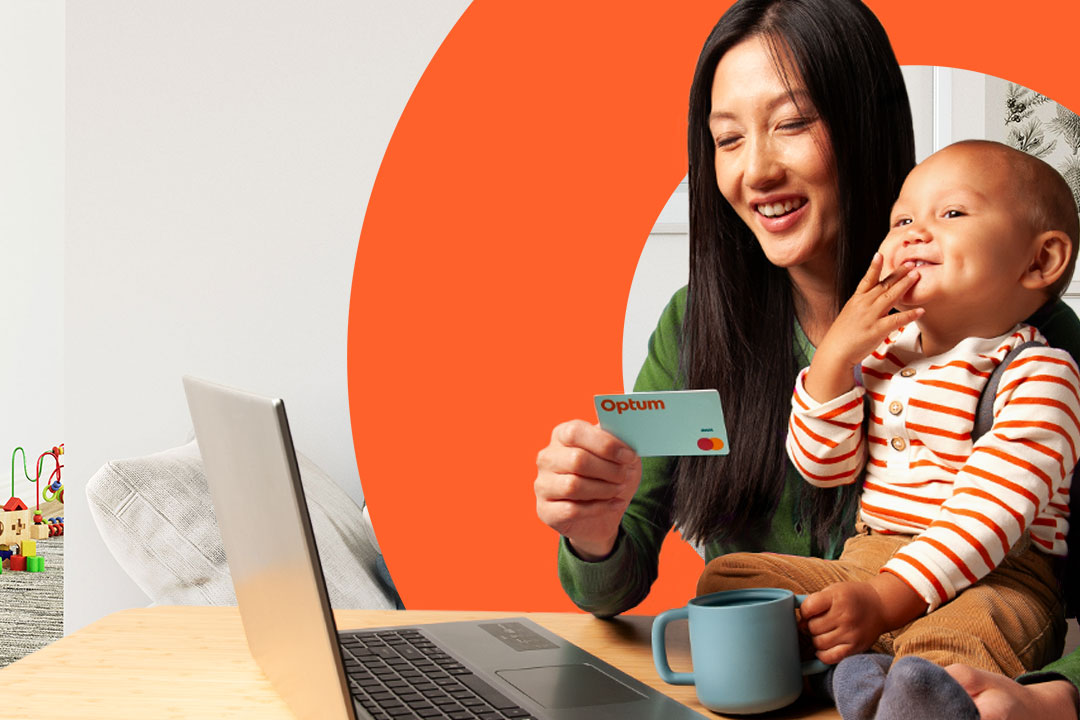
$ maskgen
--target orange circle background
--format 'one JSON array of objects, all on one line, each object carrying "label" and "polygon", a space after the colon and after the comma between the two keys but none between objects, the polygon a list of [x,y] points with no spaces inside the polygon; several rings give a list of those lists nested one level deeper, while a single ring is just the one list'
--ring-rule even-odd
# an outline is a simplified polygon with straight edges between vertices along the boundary
[{"label": "orange circle background", "polygon": [[[349,397],[358,467],[381,545],[406,604],[410,608],[544,610],[571,609],[556,577],[556,535],[535,516],[534,459],[556,423],[574,417],[593,419],[592,395],[622,391],[621,334],[625,305],[638,256],[657,215],[686,170],[685,121],[688,90],[698,51],[728,2],[514,2],[477,0],[465,12],[429,65],[407,104],[387,149],[368,205],[357,253],[348,330]],[[886,28],[902,64],[952,66],[1008,78],[1076,109],[1080,105],[1071,50],[1080,9],[1065,1],[1023,4],[1023,12],[987,12],[983,2],[868,2]],[[692,593],[702,563],[686,544],[667,541],[662,552],[660,580],[638,613],[682,605]]]}]

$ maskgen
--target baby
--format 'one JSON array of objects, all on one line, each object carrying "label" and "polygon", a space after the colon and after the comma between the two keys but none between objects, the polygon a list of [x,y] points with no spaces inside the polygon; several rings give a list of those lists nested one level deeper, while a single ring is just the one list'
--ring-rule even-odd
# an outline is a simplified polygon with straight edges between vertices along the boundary
[{"label": "baby", "polygon": [[[1069,482],[1080,450],[1080,374],[1068,352],[1047,347],[1038,330],[1021,322],[1061,293],[1071,278],[1078,232],[1077,206],[1064,179],[1045,162],[997,143],[969,141],[948,146],[911,171],[892,210],[891,228],[862,283],[840,313],[796,383],[788,440],[789,457],[807,481],[822,488],[855,482],[865,469],[857,530],[838,561],[770,554],[734,553],[710,561],[699,582],[698,593],[770,585],[810,594],[801,607],[802,621],[821,660],[832,663],[849,658],[837,668],[831,685],[843,717],[978,717],[968,697],[940,668],[957,662],[1014,676],[1058,658],[1066,631],[1055,569],[1066,548]],[[1034,340],[1043,344],[1020,350],[1000,376],[990,431],[973,442],[971,435],[978,400],[992,371],[1015,346]],[[887,655],[855,655],[871,648]]]}]

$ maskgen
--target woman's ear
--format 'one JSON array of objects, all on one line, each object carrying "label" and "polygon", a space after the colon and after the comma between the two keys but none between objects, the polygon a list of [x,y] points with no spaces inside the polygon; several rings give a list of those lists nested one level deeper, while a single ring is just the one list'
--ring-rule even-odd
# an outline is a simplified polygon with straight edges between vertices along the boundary
[{"label": "woman's ear", "polygon": [[1037,235],[1034,246],[1035,251],[1030,264],[1021,279],[1021,286],[1034,290],[1050,287],[1060,279],[1069,267],[1073,251],[1072,244],[1067,233],[1060,231],[1046,231]]}]

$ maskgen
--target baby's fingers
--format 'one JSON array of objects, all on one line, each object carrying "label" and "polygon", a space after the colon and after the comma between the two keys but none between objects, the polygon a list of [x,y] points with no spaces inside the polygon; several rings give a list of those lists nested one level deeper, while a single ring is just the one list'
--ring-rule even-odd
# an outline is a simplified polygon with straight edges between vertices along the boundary
[{"label": "baby's fingers", "polygon": [[916,266],[910,261],[906,261],[896,268],[887,276],[883,278],[877,283],[883,290],[887,290],[891,288],[901,280],[908,276],[910,272]]},{"label": "baby's fingers", "polygon": [[916,320],[925,313],[925,308],[915,308],[905,311],[889,314],[883,317],[880,321],[880,329],[884,337],[907,324]]},{"label": "baby's fingers", "polygon": [[918,271],[911,266],[905,264],[881,282],[880,286],[884,288],[883,292],[874,300],[875,304],[882,312],[886,312],[895,305],[903,296],[919,279],[920,275]]}]

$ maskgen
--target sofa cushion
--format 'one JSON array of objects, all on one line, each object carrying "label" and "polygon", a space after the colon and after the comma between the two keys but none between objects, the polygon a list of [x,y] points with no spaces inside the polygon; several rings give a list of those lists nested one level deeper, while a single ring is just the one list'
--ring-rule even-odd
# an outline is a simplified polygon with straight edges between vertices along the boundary
[{"label": "sofa cushion", "polygon": [[[86,489],[92,516],[105,543],[124,570],[155,604],[206,605],[237,604],[196,440],[183,446],[143,457],[107,462],[89,481]],[[331,605],[336,608],[392,609],[401,605],[381,557],[367,513],[310,460],[298,453],[298,462]]]}]

